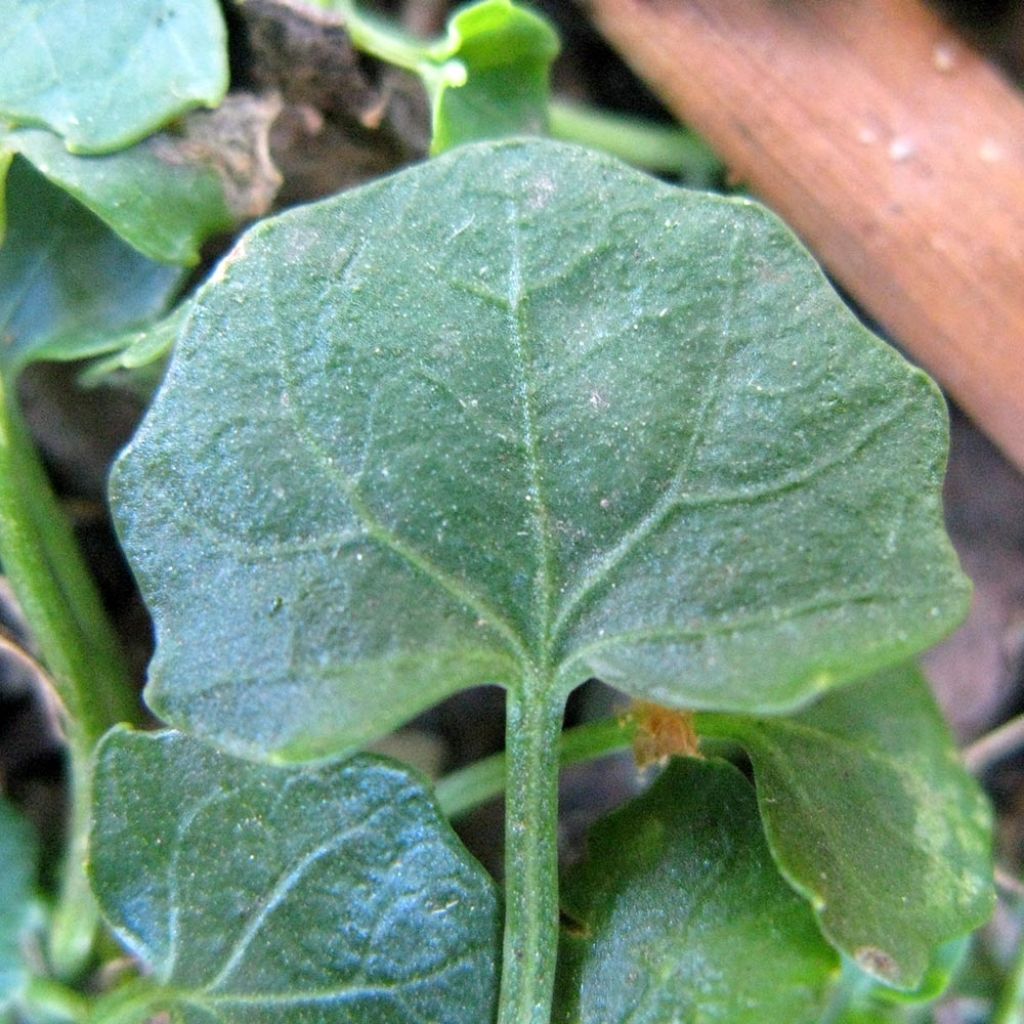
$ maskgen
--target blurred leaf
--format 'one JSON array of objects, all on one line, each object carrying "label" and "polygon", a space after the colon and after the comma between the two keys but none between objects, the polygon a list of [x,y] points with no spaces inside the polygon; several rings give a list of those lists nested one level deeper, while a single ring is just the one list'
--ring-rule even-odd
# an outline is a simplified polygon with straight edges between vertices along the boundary
[{"label": "blurred leaf", "polygon": [[22,154],[37,170],[84,205],[140,253],[156,261],[188,265],[198,263],[200,245],[213,234],[231,227],[235,222],[226,205],[221,180],[211,166],[188,161],[184,152],[167,136],[155,136],[130,149],[108,156],[79,156],[68,153],[57,137],[46,130],[22,129],[0,134],[0,148]]},{"label": "blurred leaf", "polygon": [[8,176],[8,230],[0,255],[0,369],[11,376],[32,360],[72,360],[105,351],[112,334],[149,321],[164,310],[183,280],[184,270],[150,261],[115,236],[106,226],[64,192],[49,183],[21,159],[17,159]]},{"label": "blurred leaf", "polygon": [[36,845],[31,829],[8,804],[0,799],[0,1013],[6,1010],[18,996],[28,980],[28,973],[21,951],[22,937],[31,920],[32,903],[35,880]]},{"label": "blurred leaf", "polygon": [[[510,0],[484,0],[457,10],[448,23],[446,36],[429,49],[433,73],[423,74],[432,109],[432,153],[437,154],[462,143],[545,131],[548,116],[550,66],[560,49],[557,33],[545,19]],[[451,74],[454,62],[463,69],[462,74]]]},{"label": "blurred leaf", "polygon": [[44,125],[63,137],[70,151],[103,153],[130,145],[196,105],[216,106],[224,96],[228,83],[225,27],[217,0],[124,0],[99,4],[76,0],[0,0],[0,119],[15,125]]},{"label": "blurred leaf", "polygon": [[765,843],[751,786],[735,768],[723,762],[675,760],[648,793],[598,824],[591,832],[587,861],[568,876],[561,899],[571,923],[563,932],[556,1020],[563,1024],[698,1024],[715,1021],[731,1024],[810,1024],[817,1021],[838,971],[838,958],[823,940],[809,908],[781,879]]}]

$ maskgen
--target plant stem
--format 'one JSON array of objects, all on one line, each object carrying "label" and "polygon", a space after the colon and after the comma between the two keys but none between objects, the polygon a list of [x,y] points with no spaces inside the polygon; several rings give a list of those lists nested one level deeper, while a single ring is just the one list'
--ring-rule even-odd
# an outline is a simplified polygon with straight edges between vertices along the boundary
[{"label": "plant stem", "polygon": [[[481,760],[448,775],[437,783],[435,794],[444,814],[450,818],[456,818],[504,793],[506,772],[506,755],[500,753]],[[591,760],[621,751],[632,743],[636,727],[626,719],[617,717],[604,719],[576,727],[561,734],[558,745],[560,767]]]},{"label": "plant stem", "polygon": [[502,974],[498,1018],[499,1024],[549,1024],[558,942],[557,816],[558,812],[558,738],[562,728],[563,705],[543,679],[527,678],[521,687],[508,690],[506,737],[505,922]]},{"label": "plant stem", "polygon": [[1019,715],[971,743],[962,750],[962,757],[968,769],[975,774],[981,774],[997,762],[1024,747],[1024,715]]},{"label": "plant stem", "polygon": [[1020,1024],[1024,1017],[1024,937],[1022,935],[1013,966],[991,1019],[991,1024]]},{"label": "plant stem", "polygon": [[53,493],[14,401],[10,380],[0,374],[0,560],[31,629],[63,709],[70,760],[72,814],[60,893],[50,936],[50,955],[54,971],[61,977],[72,977],[82,969],[92,946],[98,916],[83,869],[90,814],[91,762],[95,744],[112,723],[134,718],[134,703],[128,676],[120,658],[115,635],[106,618],[97,591],[81,559],[69,525]]},{"label": "plant stem", "polygon": [[704,186],[712,184],[721,171],[721,162],[711,149],[696,135],[681,128],[664,125],[642,118],[589,108],[578,104],[556,100],[551,103],[549,111],[549,128],[553,136],[603,150],[639,167],[658,172],[678,175],[692,184]]}]

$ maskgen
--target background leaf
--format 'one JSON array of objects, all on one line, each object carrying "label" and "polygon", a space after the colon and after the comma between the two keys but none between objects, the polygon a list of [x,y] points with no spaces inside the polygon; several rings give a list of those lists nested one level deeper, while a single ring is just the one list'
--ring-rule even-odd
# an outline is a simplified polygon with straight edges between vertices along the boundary
[{"label": "background leaf", "polygon": [[[904,667],[832,693],[793,718],[761,719],[701,716],[698,730],[733,737],[745,746],[753,763],[760,805],[770,846],[782,872],[816,907],[825,935],[866,972],[894,986],[910,989],[920,984],[941,943],[966,934],[987,920],[994,906],[991,855],[991,813],[983,793],[962,765],[949,732],[923,678],[914,667]],[[947,978],[952,964],[933,968]]]},{"label": "background leaf", "polygon": [[258,766],[229,758],[177,733],[136,734],[116,730],[104,742],[98,755],[91,871],[97,897],[114,930],[154,973],[164,992],[150,998],[151,1008],[173,1008],[176,1021],[192,1022],[415,1024],[428,1020],[472,1024],[491,1019],[495,1011],[499,913],[493,884],[444,822],[423,786],[408,770],[379,758],[361,757],[343,763],[304,768]]},{"label": "background leaf", "polygon": [[[557,34],[546,20],[524,7],[502,0],[484,0],[459,9],[448,22],[446,37],[429,49],[435,74],[424,76],[432,106],[432,153],[439,153],[464,143],[512,135],[542,132],[547,124],[550,67],[560,48]],[[465,82],[458,86],[442,70],[449,61],[457,61],[465,70]]]},{"label": "background leaf", "polygon": [[457,689],[482,682],[532,686],[561,696],[592,675],[662,704],[754,712],[780,710],[935,641],[962,616],[968,591],[943,532],[938,496],[947,435],[943,401],[929,381],[857,324],[788,231],[760,206],[671,188],[590,151],[537,140],[469,146],[373,185],[267,220],[248,233],[198,296],[163,387],[113,478],[112,497],[121,535],[155,619],[159,643],[146,696],[159,715],[241,753],[303,758],[359,746]]},{"label": "background leaf", "polygon": [[744,776],[725,762],[674,760],[647,794],[610,816],[591,831],[587,860],[567,878],[561,898],[572,923],[563,932],[557,1021],[568,1024],[686,1024],[720,1021],[730,1024],[810,1024],[820,1017],[828,988],[838,975],[838,960],[821,937],[808,906],[790,891],[774,866],[759,825],[753,791]]},{"label": "background leaf", "polygon": [[6,373],[15,373],[27,363],[39,359],[75,359],[104,350],[110,335],[148,321],[163,311],[183,281],[183,269],[159,264],[147,259],[116,237],[108,228],[65,193],[49,183],[22,160],[16,158],[8,176],[8,231],[0,252],[0,365]]},{"label": "background leaf", "polygon": [[46,130],[22,129],[0,134],[0,147],[22,154],[46,177],[82,203],[139,252],[153,260],[193,266],[199,259],[199,246],[211,235],[230,228],[235,222],[226,205],[220,179],[212,167],[186,161],[183,154],[164,136],[155,136],[126,151],[107,156],[79,156],[68,153],[59,139]]},{"label": "background leaf", "polygon": [[99,7],[84,0],[0,0],[0,119],[19,125],[44,125],[64,137],[70,151],[104,153],[130,145],[187,110],[198,105],[215,106],[222,99],[228,84],[226,33],[219,5],[213,0],[124,0]]},{"label": "background leaf", "polygon": [[27,980],[28,972],[21,953],[21,939],[30,919],[35,875],[36,845],[30,828],[6,802],[0,800],[0,907],[0,1014],[9,1007]]}]

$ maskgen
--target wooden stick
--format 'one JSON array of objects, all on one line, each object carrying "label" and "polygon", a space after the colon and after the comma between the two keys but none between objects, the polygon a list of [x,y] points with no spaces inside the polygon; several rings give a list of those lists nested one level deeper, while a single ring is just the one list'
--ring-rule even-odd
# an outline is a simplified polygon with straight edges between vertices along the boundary
[{"label": "wooden stick", "polygon": [[1019,93],[917,0],[588,0],[595,23],[678,117],[709,139],[732,171],[794,227],[843,286],[940,382],[1018,465],[1024,469],[1024,101]]}]

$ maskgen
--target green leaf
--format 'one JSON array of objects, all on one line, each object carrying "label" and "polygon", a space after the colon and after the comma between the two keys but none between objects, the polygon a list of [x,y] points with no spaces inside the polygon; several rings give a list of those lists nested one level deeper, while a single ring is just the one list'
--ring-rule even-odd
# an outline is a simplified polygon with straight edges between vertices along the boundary
[{"label": "green leaf", "polygon": [[724,762],[675,760],[647,794],[605,819],[590,833],[587,861],[570,875],[563,888],[563,904],[571,923],[563,932],[556,1019],[564,1024],[695,1024],[717,1020],[731,1024],[810,1024],[818,1019],[838,969],[838,959],[822,939],[807,905],[788,888],[773,864],[760,827],[753,790],[737,770]]},{"label": "green leaf", "polygon": [[80,0],[0,0],[0,118],[13,124],[45,126],[64,137],[71,152],[107,153],[134,143],[172,119],[197,105],[216,106],[224,96],[228,82],[226,32],[217,0],[123,0],[98,7]]},{"label": "green leaf", "polygon": [[[754,767],[760,805],[770,846],[783,875],[815,905],[825,935],[867,973],[897,988],[910,989],[920,985],[941,944],[967,933],[988,920],[994,905],[991,854],[991,813],[983,793],[965,769],[925,681],[914,667],[905,667],[830,694],[793,719],[700,718],[698,729],[735,738],[746,747]],[[934,965],[938,978],[948,978],[952,963]],[[925,997],[936,993],[934,977]]]},{"label": "green leaf", "polygon": [[413,1024],[428,1020],[473,1024],[492,1019],[495,1004],[499,914],[493,883],[460,844],[420,782],[409,770],[379,758],[359,757],[345,763],[297,768],[260,766],[232,759],[177,733],[144,734],[115,729],[99,748],[90,864],[94,889],[113,930],[153,973],[160,988],[143,999],[147,1013],[168,1009],[179,1024],[222,1022]]},{"label": "green leaf", "polygon": [[115,236],[108,228],[71,198],[32,170],[23,160],[16,159],[8,176],[8,231],[0,253],[0,367],[6,373],[16,373],[30,361],[77,359],[106,349],[110,335],[145,322],[160,314],[182,282],[184,270],[148,260]]},{"label": "green leaf", "polygon": [[126,379],[150,396],[161,378],[170,354],[191,309],[191,302],[183,301],[166,316],[144,327],[128,331],[108,340],[108,354],[89,365],[79,376],[79,382],[88,387],[111,383],[120,383]]},{"label": "green leaf", "polygon": [[[560,49],[557,33],[544,18],[508,0],[483,0],[458,10],[448,22],[446,37],[429,49],[434,73],[423,75],[432,107],[432,129],[431,153],[438,154],[462,143],[544,131],[547,123],[550,66]],[[464,70],[453,77],[453,61]]]},{"label": "green leaf", "polygon": [[169,137],[155,136],[126,151],[108,156],[78,156],[68,153],[59,139],[47,130],[23,129],[0,134],[0,149],[17,152],[32,163],[36,169],[83,204],[139,252],[153,260],[193,266],[199,259],[199,247],[209,236],[232,227],[234,220],[227,207],[220,179],[211,166],[189,162]]},{"label": "green leaf", "polygon": [[28,979],[28,971],[22,956],[21,943],[23,935],[31,920],[32,901],[36,866],[36,845],[30,827],[5,802],[0,801],[0,911],[0,1013],[7,1009],[20,993]]},{"label": "green leaf", "polygon": [[664,705],[755,712],[783,710],[936,641],[962,617],[969,591],[943,531],[939,495],[947,432],[943,401],[929,380],[858,325],[789,231],[757,204],[673,189],[594,152],[540,140],[469,146],[386,180],[263,222],[245,236],[199,293],[160,394],[115,474],[112,497],[122,538],[156,621],[158,643],[147,695],[156,712],[237,752],[296,759],[356,748],[463,686],[498,682],[555,702],[591,675]]}]

